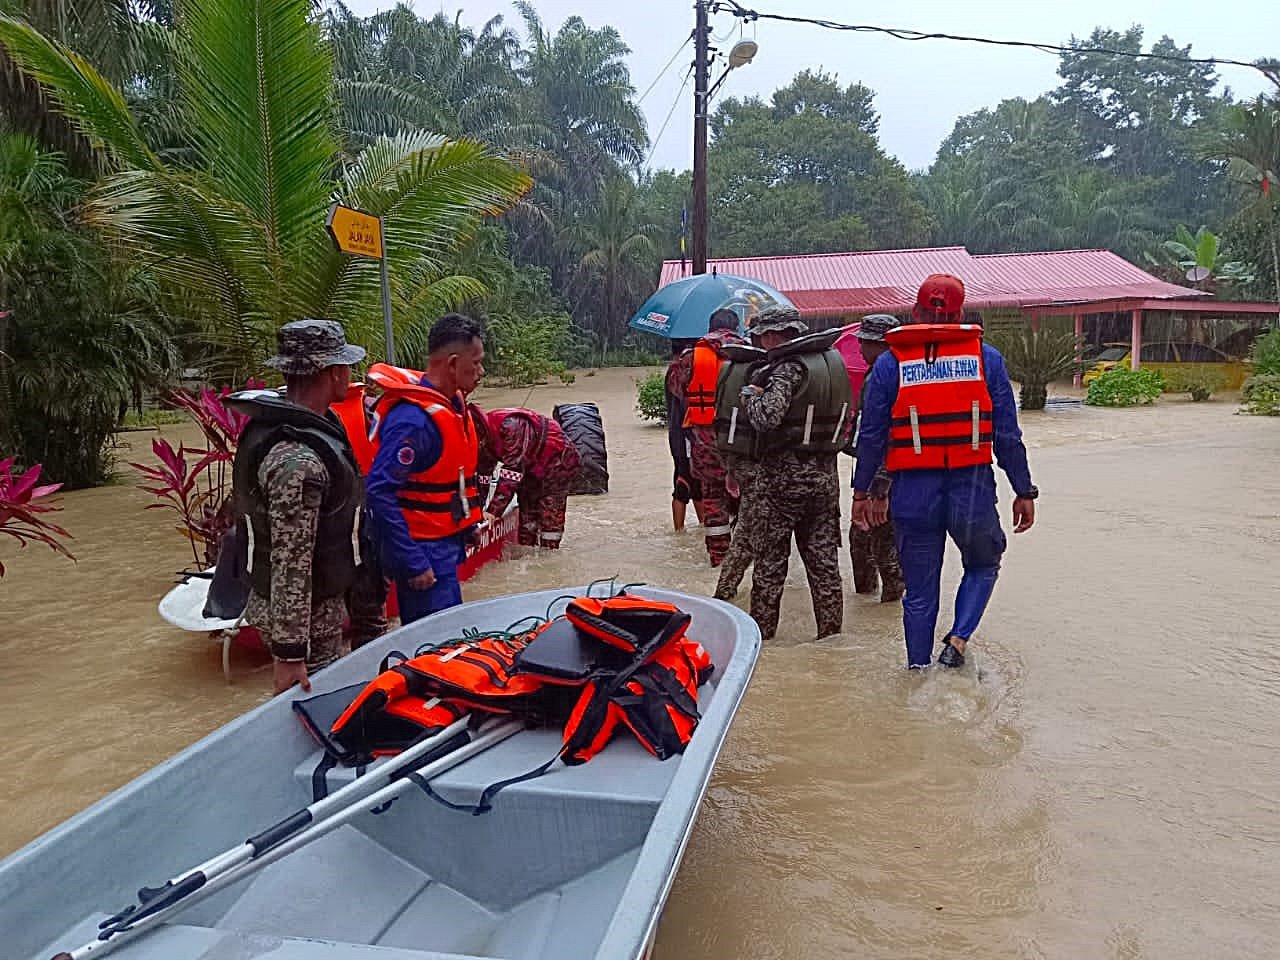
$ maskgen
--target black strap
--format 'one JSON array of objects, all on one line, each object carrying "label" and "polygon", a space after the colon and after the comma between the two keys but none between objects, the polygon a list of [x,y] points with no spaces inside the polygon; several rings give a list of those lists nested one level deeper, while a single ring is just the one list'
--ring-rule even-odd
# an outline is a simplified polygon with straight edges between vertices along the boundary
[{"label": "black strap", "polygon": [[[972,447],[973,441],[972,434],[967,436],[945,437],[919,437],[919,444],[923,447]],[[916,442],[914,438],[894,438],[890,440],[890,447],[897,448],[914,448]],[[979,444],[993,444],[993,433],[979,433]]]},{"label": "black strap", "polygon": [[337,759],[331,754],[326,751],[313,771],[311,779],[313,799],[313,803],[323,800],[329,793],[327,778],[327,773],[337,765]]},{"label": "black strap", "polygon": [[[972,412],[965,412],[945,413],[918,415],[915,422],[919,424],[970,423],[973,418]],[[912,422],[911,416],[893,417],[891,421],[891,426],[910,426]],[[979,411],[979,422],[990,422],[992,418],[992,411]]]}]

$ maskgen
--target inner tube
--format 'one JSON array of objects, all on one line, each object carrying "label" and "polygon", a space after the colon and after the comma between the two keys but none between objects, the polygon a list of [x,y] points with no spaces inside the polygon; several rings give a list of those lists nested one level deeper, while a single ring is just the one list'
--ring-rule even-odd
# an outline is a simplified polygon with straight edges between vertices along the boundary
[{"label": "inner tube", "polygon": [[600,495],[608,493],[609,478],[604,427],[598,407],[595,403],[586,402],[556,405],[551,416],[559,423],[567,438],[574,444],[580,455],[581,467],[570,491],[570,495]]}]

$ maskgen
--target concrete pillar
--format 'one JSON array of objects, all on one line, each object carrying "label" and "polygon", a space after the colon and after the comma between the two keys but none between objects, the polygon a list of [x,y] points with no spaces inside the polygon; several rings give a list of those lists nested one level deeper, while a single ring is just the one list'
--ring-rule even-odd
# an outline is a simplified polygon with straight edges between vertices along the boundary
[{"label": "concrete pillar", "polygon": [[1078,388],[1082,386],[1082,371],[1079,365],[1082,361],[1083,357],[1083,345],[1080,339],[1083,334],[1083,314],[1077,313],[1073,315],[1074,331],[1077,341],[1076,357],[1077,365],[1077,369],[1073,379],[1073,385]]},{"label": "concrete pillar", "polygon": [[1132,312],[1131,343],[1131,370],[1140,370],[1140,357],[1142,342],[1142,325],[1143,311],[1135,308]]}]

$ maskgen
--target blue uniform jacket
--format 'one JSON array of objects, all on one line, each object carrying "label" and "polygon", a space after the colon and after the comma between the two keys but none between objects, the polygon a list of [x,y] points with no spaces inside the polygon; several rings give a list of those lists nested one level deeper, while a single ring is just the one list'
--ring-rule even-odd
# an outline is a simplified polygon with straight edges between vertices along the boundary
[{"label": "blue uniform jacket", "polygon": [[[433,569],[430,557],[434,552],[427,545],[412,538],[397,499],[397,493],[411,475],[427,469],[438,461],[443,451],[443,442],[439,430],[424,410],[412,403],[402,402],[394,405],[385,416],[379,428],[379,447],[366,482],[366,501],[374,519],[384,565],[388,573],[395,577],[411,578]],[[422,385],[436,389],[424,376]],[[461,544],[461,536],[448,540]]]},{"label": "blue uniform jacket", "polygon": [[[878,358],[867,376],[858,443],[858,452],[852,487],[859,491],[869,491],[878,467],[883,464],[888,447],[891,413],[898,392],[899,368],[897,358],[889,351]],[[1026,451],[1017,419],[1017,411],[1014,394],[1002,355],[992,346],[984,344],[982,349],[985,378],[992,402],[993,447],[997,462],[1007,475],[1015,493],[1027,493],[1032,485]],[[904,471],[896,474],[895,487],[914,473],[931,474],[937,471]],[[969,470],[988,470],[988,467],[976,467]]]}]

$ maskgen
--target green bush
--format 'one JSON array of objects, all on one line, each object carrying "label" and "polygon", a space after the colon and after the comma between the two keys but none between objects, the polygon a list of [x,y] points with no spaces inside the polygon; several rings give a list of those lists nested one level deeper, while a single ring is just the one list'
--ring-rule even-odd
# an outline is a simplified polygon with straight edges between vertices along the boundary
[{"label": "green bush", "polygon": [[1262,335],[1255,343],[1252,349],[1253,368],[1256,375],[1280,375],[1280,328],[1275,328]]},{"label": "green bush", "polygon": [[1225,385],[1225,378],[1219,371],[1187,369],[1169,372],[1165,376],[1165,392],[1176,393],[1188,393],[1193,401],[1204,401],[1209,399],[1213,393],[1221,391]]},{"label": "green bush", "polygon": [[1077,355],[1082,340],[1073,333],[1047,329],[1033,331],[1029,329],[994,333],[986,339],[1003,354],[1010,378],[1020,383],[1020,403],[1023,410],[1042,410],[1046,407],[1048,384],[1078,369]]},{"label": "green bush", "polygon": [[1242,386],[1242,411],[1248,414],[1268,416],[1280,416],[1280,373],[1262,373],[1249,377]]},{"label": "green bush", "polygon": [[545,381],[549,376],[558,375],[564,378],[566,366],[560,358],[569,333],[569,317],[565,314],[553,314],[524,320],[507,317],[491,317],[487,331],[493,367],[497,377],[514,387],[526,386]]},{"label": "green bush", "polygon": [[1102,374],[1090,383],[1087,392],[1085,402],[1091,405],[1114,407],[1124,407],[1152,403],[1163,393],[1164,381],[1160,373],[1147,369],[1134,370],[1126,369],[1115,369]]},{"label": "green bush", "polygon": [[646,420],[656,420],[665,424],[667,417],[667,399],[665,387],[665,375],[661,372],[654,372],[643,379],[637,381],[637,410],[642,418]]}]

